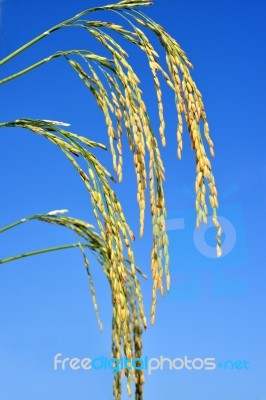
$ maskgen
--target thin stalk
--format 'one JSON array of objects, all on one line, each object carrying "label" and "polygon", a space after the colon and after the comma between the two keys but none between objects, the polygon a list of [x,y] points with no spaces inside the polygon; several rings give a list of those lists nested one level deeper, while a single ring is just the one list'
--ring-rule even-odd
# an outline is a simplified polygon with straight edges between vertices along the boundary
[{"label": "thin stalk", "polygon": [[54,26],[54,27],[40,35],[36,37],[35,38],[19,48],[15,51],[10,54],[6,57],[1,60],[0,62],[0,66],[4,65],[7,62],[25,50],[45,37],[54,31],[61,28],[61,24]]},{"label": "thin stalk", "polygon": [[63,23],[58,24],[36,37],[7,56],[0,61],[0,66],[4,65],[7,62],[30,47],[47,36],[55,31],[64,27],[68,27],[69,25],[68,24],[77,18],[85,13],[85,12],[81,13],[76,15],[76,16],[62,22]]},{"label": "thin stalk", "polygon": [[5,83],[9,81],[19,77],[24,74],[32,70],[49,61],[54,58],[54,56],[50,56],[50,57],[44,59],[22,70],[8,77],[1,80],[0,81],[0,85]]},{"label": "thin stalk", "polygon": [[[4,65],[7,62],[21,53],[47,36],[55,31],[65,27],[70,27],[72,22],[83,16],[92,12],[107,10],[111,10],[115,8],[123,8],[126,6],[122,4],[120,5],[119,3],[115,5],[108,5],[101,7],[95,7],[84,11],[79,13],[73,17],[62,22],[54,26],[48,30],[43,33],[39,35],[4,58],[0,61],[0,66]],[[146,2],[142,4],[138,4],[135,6],[144,5],[149,5],[152,3],[148,2]]]},{"label": "thin stalk", "polygon": [[[2,264],[13,261],[19,259],[32,256],[34,255],[38,255],[44,253],[67,249],[73,248],[80,247],[80,243],[73,243],[75,244],[59,246],[43,249],[29,252],[14,256],[1,260],[0,259],[0,264]],[[88,245],[84,244],[81,245],[84,247],[88,247]]]},{"label": "thin stalk", "polygon": [[[32,220],[37,220],[47,215],[43,214],[35,214],[26,218],[23,218],[8,225],[0,229],[0,234],[21,224]],[[66,210],[56,210],[58,211],[58,214],[60,214],[60,211],[62,212],[61,213],[66,212],[68,211]],[[1,125],[5,125],[4,124],[0,124],[0,126],[1,128]],[[48,213],[48,217],[50,215],[52,215]]]},{"label": "thin stalk", "polygon": [[53,54],[24,69],[8,77],[1,80],[0,81],[0,85],[17,78],[30,71],[54,59],[62,56],[67,58],[68,55],[72,55],[75,54],[81,56],[85,53],[87,58],[90,58],[98,60],[100,62],[104,62],[106,59],[103,57],[97,56],[93,53],[87,50],[81,49],[83,50],[72,49],[74,50],[60,51],[58,52]]},{"label": "thin stalk", "polygon": [[0,85],[5,83],[18,77],[19,77],[24,74],[52,60],[55,58],[68,55],[69,54],[84,52],[86,50],[70,50],[66,51],[58,52],[50,56],[45,58],[34,64],[10,76],[1,80],[0,81]]},{"label": "thin stalk", "polygon": [[0,229],[0,234],[6,231],[23,223],[31,219],[29,218],[25,219],[22,219]]},{"label": "thin stalk", "polygon": [[10,126],[8,122],[3,122],[5,123],[0,123],[0,128],[5,127],[9,127]]},{"label": "thin stalk", "polygon": [[[0,234],[21,224],[32,220],[37,219],[43,215],[41,214],[37,214],[30,216],[31,217],[24,218],[6,226],[0,229]],[[5,126],[5,124],[0,124],[0,128],[2,126]]]}]

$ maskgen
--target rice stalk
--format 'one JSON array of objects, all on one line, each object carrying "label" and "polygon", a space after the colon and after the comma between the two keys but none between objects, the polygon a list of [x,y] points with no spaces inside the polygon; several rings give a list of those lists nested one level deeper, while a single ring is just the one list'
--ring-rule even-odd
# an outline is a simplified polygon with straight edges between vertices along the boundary
[{"label": "rice stalk", "polygon": [[[174,93],[177,113],[177,157],[181,159],[183,148],[183,136],[186,125],[195,155],[196,171],[195,190],[196,226],[207,222],[208,207],[212,207],[212,218],[217,231],[217,255],[221,256],[221,227],[217,218],[218,199],[217,190],[210,160],[207,154],[205,141],[214,157],[214,145],[211,138],[202,96],[190,74],[192,64],[178,43],[158,24],[136,7],[152,5],[150,1],[140,0],[125,0],[114,4],[88,9],[54,26],[0,61],[1,66],[55,31],[66,28],[84,29],[99,43],[99,47],[110,56],[93,53],[87,49],[59,51],[12,75],[0,80],[0,85],[19,77],[59,57],[64,57],[94,97],[98,107],[102,110],[106,126],[114,169],[120,183],[123,176],[123,137],[125,133],[133,158],[137,184],[137,202],[139,206],[140,236],[144,233],[146,205],[146,189],[149,188],[149,196],[153,241],[151,253],[151,270],[153,281],[152,295],[151,322],[154,324],[158,291],[164,296],[164,288],[170,288],[168,239],[165,226],[166,210],[164,191],[164,167],[157,138],[144,101],[140,80],[129,61],[128,53],[111,34],[116,34],[137,47],[146,54],[154,84],[158,107],[159,123],[158,132],[162,146],[166,145],[163,97],[160,79],[164,79]],[[142,332],[147,326],[138,274],[143,275],[140,269],[136,266],[131,243],[135,239],[126,221],[121,205],[109,183],[116,180],[88,149],[100,148],[106,150],[104,145],[64,129],[67,124],[58,121],[25,119],[0,124],[0,127],[19,127],[27,129],[47,139],[61,150],[77,171],[88,192],[98,228],[97,234],[86,222],[62,215],[58,212],[36,215],[0,229],[1,233],[31,219],[63,226],[75,232],[85,241],[71,246],[80,248],[87,271],[93,302],[99,325],[101,325],[88,259],[85,251],[86,247],[97,253],[97,257],[108,279],[111,289],[113,309],[112,322],[112,356],[120,359],[124,353],[128,359],[142,356]],[[135,381],[135,399],[142,400],[144,379],[143,371],[126,370],[128,396],[131,394],[131,382]],[[93,12],[114,11],[128,27],[115,23],[89,19]],[[148,32],[156,35],[165,53],[165,63],[159,62],[159,55],[149,39]],[[121,399],[121,387],[123,372],[114,376],[113,392],[116,400]],[[86,169],[81,167],[81,159],[86,161]],[[21,258],[24,254],[6,260]],[[39,252],[29,252],[26,256],[35,254]]]}]

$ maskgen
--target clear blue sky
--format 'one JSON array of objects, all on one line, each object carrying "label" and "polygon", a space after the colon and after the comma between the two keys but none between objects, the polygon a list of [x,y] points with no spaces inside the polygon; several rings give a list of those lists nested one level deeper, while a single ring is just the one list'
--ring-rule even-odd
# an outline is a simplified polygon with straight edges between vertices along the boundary
[{"label": "clear blue sky", "polygon": [[[154,371],[145,384],[145,400],[236,400],[266,400],[265,367],[265,302],[266,298],[265,213],[265,76],[265,6],[262,1],[201,1],[155,0],[155,5],[145,11],[165,27],[184,48],[194,65],[193,76],[202,92],[216,149],[213,165],[220,197],[220,213],[224,226],[224,256],[220,259],[211,258],[215,231],[210,228],[194,237],[194,156],[186,139],[182,162],[177,160],[175,139],[176,119],[171,93],[164,93],[168,146],[163,151],[166,169],[166,194],[169,224],[173,229],[169,231],[172,281],[171,294],[159,300],[155,327],[149,327],[144,337],[144,355],[151,357],[214,357],[218,363],[241,360],[249,363],[249,369],[226,369],[219,367],[214,371]],[[66,357],[108,357],[110,353],[111,298],[109,289],[99,265],[92,258],[91,265],[105,331],[100,335],[92,305],[85,271],[79,252],[70,250],[18,261],[0,266],[0,398],[7,400],[111,399],[112,371],[53,371],[53,357],[57,352]],[[68,208],[73,216],[89,219],[91,214],[86,192],[72,168],[56,148],[43,139],[23,130],[1,129],[0,163],[1,167],[0,226],[32,214],[62,208]],[[61,120],[71,123],[73,131],[107,143],[102,117],[89,94],[65,62],[57,60],[24,77],[1,86],[0,122],[24,117]],[[104,0],[35,1],[1,0],[0,59],[48,28],[88,7],[106,4]],[[75,239],[69,232],[37,223],[31,223],[0,235],[0,258],[39,248],[69,243]],[[70,31],[54,34],[0,69],[1,79],[56,51],[80,46],[90,48],[93,44],[83,31],[72,36]],[[135,199],[135,181],[130,160],[125,162],[124,181],[117,190],[133,231],[138,232],[138,211]],[[132,64],[136,66],[154,123],[157,124],[155,98],[144,55],[133,52]],[[135,248],[138,263],[150,275],[150,232],[148,223],[144,239],[137,241]],[[143,284],[147,315],[151,304],[151,279]],[[110,167],[110,159],[106,156],[103,161]]]}]

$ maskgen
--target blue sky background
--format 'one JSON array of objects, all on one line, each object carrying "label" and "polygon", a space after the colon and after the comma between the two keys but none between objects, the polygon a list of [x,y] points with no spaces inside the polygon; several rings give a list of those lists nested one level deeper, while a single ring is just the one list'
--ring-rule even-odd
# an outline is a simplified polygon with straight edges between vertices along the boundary
[{"label": "blue sky background", "polygon": [[[194,185],[194,157],[186,137],[182,161],[177,161],[175,139],[176,119],[174,100],[167,90],[164,95],[168,144],[162,151],[166,168],[166,195],[168,211],[172,283],[171,294],[158,302],[156,325],[148,329],[144,336],[144,355],[151,357],[215,357],[217,364],[228,360],[249,362],[249,369],[232,370],[219,367],[214,371],[154,371],[145,384],[145,399],[194,400],[266,400],[265,369],[265,303],[266,297],[265,214],[265,74],[265,4],[261,1],[200,1],[155,0],[155,5],[145,11],[163,26],[183,47],[194,64],[193,77],[202,92],[216,149],[213,165],[220,197],[220,213],[224,227],[224,255],[221,259],[212,258],[215,230],[209,226],[195,236]],[[5,264],[0,269],[0,374],[1,378],[0,397],[6,400],[111,399],[112,371],[53,371],[53,357],[57,352],[66,357],[108,357],[110,353],[111,300],[108,285],[99,265],[91,258],[91,266],[105,331],[100,335],[92,306],[85,269],[79,252],[70,250]],[[81,181],[61,153],[51,144],[27,131],[9,128],[1,131],[0,161],[1,169],[1,205],[0,222],[2,226],[28,215],[63,208],[70,209],[71,215],[91,220],[90,205]],[[5,121],[23,117],[62,120],[70,123],[73,131],[107,143],[103,118],[86,89],[63,60],[57,60],[1,87],[0,121]],[[1,2],[0,51],[1,58],[48,28],[86,8],[107,3],[99,0],[51,1],[46,2],[6,0]],[[76,238],[62,229],[30,222],[0,236],[0,258],[39,248],[69,243]],[[0,74],[3,78],[58,50],[80,47],[94,49],[95,45],[84,32],[65,31],[56,33],[1,68]],[[117,189],[127,217],[134,231],[138,232],[138,210],[135,198],[136,186],[130,158],[125,163],[124,181]],[[141,78],[142,86],[154,124],[158,124],[154,91],[144,55],[131,48],[131,61]],[[138,262],[146,273],[150,274],[150,228],[148,215],[144,239],[136,241],[135,249]],[[143,284],[147,315],[151,304],[151,279]],[[110,158],[97,150],[96,154],[111,168]]]}]

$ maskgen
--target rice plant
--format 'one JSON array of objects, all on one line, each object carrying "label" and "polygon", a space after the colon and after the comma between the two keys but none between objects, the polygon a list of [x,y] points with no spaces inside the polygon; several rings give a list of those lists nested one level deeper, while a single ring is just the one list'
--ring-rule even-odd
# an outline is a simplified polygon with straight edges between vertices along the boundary
[{"label": "rice plant", "polygon": [[[192,65],[177,41],[168,34],[164,28],[150,18],[142,9],[151,5],[149,0],[124,0],[117,3],[88,9],[52,27],[1,60],[0,67],[55,32],[66,28],[83,29],[98,42],[99,54],[93,52],[88,48],[59,51],[15,73],[0,80],[1,86],[61,57],[84,83],[104,116],[115,177],[99,161],[93,153],[94,148],[107,150],[106,146],[72,132],[64,122],[26,118],[0,123],[0,128],[24,128],[47,139],[62,151],[74,168],[86,187],[95,219],[94,224],[67,215],[68,210],[57,210],[24,218],[0,229],[0,233],[32,220],[63,226],[78,235],[76,243],[30,252],[0,260],[0,264],[45,252],[75,248],[81,251],[88,274],[91,293],[100,330],[102,326],[87,255],[88,251],[95,254],[109,282],[112,295],[113,314],[112,319],[112,357],[120,359],[125,355],[129,361],[142,355],[142,332],[148,327],[144,309],[140,279],[146,276],[136,264],[131,244],[136,239],[125,218],[122,206],[115,192],[115,187],[123,178],[123,144],[127,141],[132,154],[136,174],[140,237],[144,231],[144,217],[147,204],[147,191],[149,195],[149,209],[151,214],[153,242],[151,253],[152,296],[151,323],[154,323],[158,290],[162,294],[170,289],[168,241],[165,222],[166,212],[164,185],[165,172],[160,147],[166,146],[164,108],[162,97],[161,81],[165,81],[174,93],[178,124],[176,128],[177,146],[177,157],[181,160],[184,128],[188,131],[195,156],[196,177],[195,182],[195,205],[197,214],[196,225],[207,222],[207,217],[210,207],[214,224],[217,229],[217,255],[221,256],[221,229],[217,216],[217,192],[209,154],[214,157],[214,145],[211,138],[202,96],[190,73]],[[153,127],[141,90],[141,79],[134,70],[124,46],[126,40],[146,55],[156,91],[159,121],[159,126]],[[121,385],[124,374],[127,381],[127,393],[131,395],[133,382],[135,399],[143,400],[143,370],[124,370],[114,376],[113,395],[116,400],[121,399]],[[164,53],[166,62],[162,65],[157,52],[150,38],[153,34]],[[115,17],[115,21],[120,17],[120,24],[102,20],[100,15],[104,11]],[[113,34],[121,36],[124,47],[114,38]]]}]

